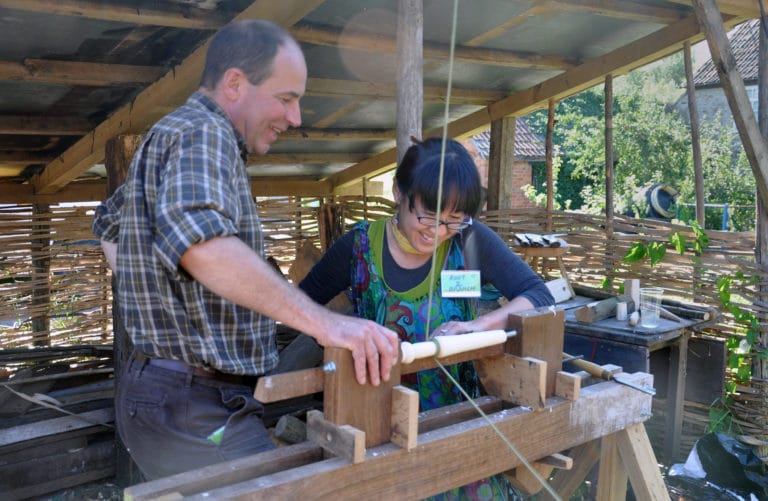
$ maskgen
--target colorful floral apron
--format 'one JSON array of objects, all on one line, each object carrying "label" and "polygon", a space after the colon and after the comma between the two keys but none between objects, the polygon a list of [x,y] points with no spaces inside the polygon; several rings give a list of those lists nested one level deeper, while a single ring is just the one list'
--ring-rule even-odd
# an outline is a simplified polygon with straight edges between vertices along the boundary
[{"label": "colorful floral apron", "polygon": [[[373,320],[397,332],[400,340],[416,343],[428,340],[429,334],[441,324],[448,321],[465,321],[476,317],[476,308],[473,300],[462,298],[442,298],[440,292],[440,270],[435,270],[434,277],[430,274],[417,286],[405,292],[397,292],[390,289],[382,275],[386,220],[380,220],[372,223],[362,222],[354,226],[353,262],[351,269],[351,295],[356,316]],[[401,383],[419,392],[421,411],[428,410],[463,401],[464,397],[456,386],[439,367],[403,376]],[[508,499],[508,484],[502,476],[495,476],[448,491],[432,498],[443,500],[493,500]],[[442,270],[464,270],[464,258],[457,239],[452,238],[442,243],[437,252],[437,263],[443,263]],[[477,377],[471,361],[445,367],[451,375],[472,398],[479,396]],[[434,284],[431,309],[429,305],[430,283]]]}]

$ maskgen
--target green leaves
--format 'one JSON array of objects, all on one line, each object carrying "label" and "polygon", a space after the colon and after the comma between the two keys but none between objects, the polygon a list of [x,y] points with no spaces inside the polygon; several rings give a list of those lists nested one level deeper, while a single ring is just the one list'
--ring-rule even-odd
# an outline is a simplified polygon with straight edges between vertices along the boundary
[{"label": "green leaves", "polygon": [[682,256],[685,252],[687,243],[685,237],[679,232],[675,232],[670,235],[670,242],[678,253]]},{"label": "green leaves", "polygon": [[731,429],[731,413],[726,406],[717,406],[713,405],[709,410],[709,426],[707,430],[709,432],[729,432]]},{"label": "green leaves", "polygon": [[637,242],[631,247],[622,260],[627,263],[632,263],[637,262],[645,258],[647,254],[647,250],[645,245],[641,242]]},{"label": "green leaves", "polygon": [[719,277],[716,283],[720,301],[725,309],[733,315],[735,321],[744,327],[746,334],[742,337],[732,336],[725,341],[729,352],[728,359],[728,367],[736,380],[747,383],[751,378],[751,360],[754,355],[752,348],[759,342],[759,322],[754,313],[741,307],[731,289],[737,281],[752,285],[754,285],[753,277],[747,277],[741,272],[737,272],[733,277]]},{"label": "green leaves", "polygon": [[658,242],[651,242],[648,246],[648,251],[647,251],[650,261],[651,266],[655,266],[657,264],[662,261],[666,254],[666,246]]},{"label": "green leaves", "polygon": [[[733,318],[743,329],[743,335],[730,336],[726,341],[728,352],[727,366],[733,378],[738,382],[748,382],[751,378],[751,362],[754,357],[767,357],[763,352],[755,353],[754,347],[759,343],[759,322],[755,314],[746,307],[740,295],[732,290],[735,285],[756,286],[758,277],[745,276],[743,272],[739,271],[732,275],[719,277],[716,282],[717,293],[724,310],[731,314]],[[700,256],[709,244],[708,236],[698,222],[692,221],[690,227],[694,237],[692,241],[688,241],[681,232],[673,232],[669,238],[669,244],[679,255],[685,255],[686,251],[691,251],[690,258],[694,265],[700,264]],[[652,267],[661,262],[666,255],[667,245],[661,242],[651,241],[647,243],[641,241],[633,244],[623,258],[623,262],[632,264],[648,258]],[[735,389],[737,383],[726,381],[727,392],[732,393]]]},{"label": "green leaves", "polygon": [[641,242],[637,242],[631,247],[622,260],[627,263],[632,263],[637,262],[649,256],[651,266],[654,266],[663,260],[666,254],[666,245],[656,242],[650,242],[647,246]]},{"label": "green leaves", "polygon": [[694,244],[694,252],[699,256],[707,246],[708,248],[708,236],[697,221],[692,221],[690,224],[696,238]]}]

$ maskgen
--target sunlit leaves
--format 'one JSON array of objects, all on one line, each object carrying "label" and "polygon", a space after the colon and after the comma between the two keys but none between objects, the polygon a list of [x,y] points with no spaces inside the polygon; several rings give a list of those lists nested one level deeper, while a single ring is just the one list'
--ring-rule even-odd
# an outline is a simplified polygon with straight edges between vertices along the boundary
[{"label": "sunlit leaves", "polygon": [[627,263],[632,263],[637,262],[645,258],[647,254],[647,250],[645,246],[642,242],[637,242],[632,246],[623,258],[623,261]]}]

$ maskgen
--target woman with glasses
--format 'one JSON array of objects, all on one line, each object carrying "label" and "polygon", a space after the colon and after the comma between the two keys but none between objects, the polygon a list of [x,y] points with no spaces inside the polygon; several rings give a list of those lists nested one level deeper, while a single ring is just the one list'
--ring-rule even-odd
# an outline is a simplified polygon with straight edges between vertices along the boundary
[{"label": "woman with glasses", "polygon": [[[421,342],[437,335],[449,335],[505,328],[509,313],[553,304],[554,300],[543,282],[522,259],[515,255],[496,233],[472,217],[480,211],[483,200],[481,181],[471,156],[461,144],[453,140],[446,140],[444,162],[442,138],[431,138],[409,147],[396,171],[393,192],[397,205],[395,215],[389,219],[359,223],[334,244],[298,286],[323,305],[342,291],[348,291],[356,316],[374,320],[396,331],[402,341]],[[402,382],[419,391],[421,411],[462,401],[464,396],[440,368],[403,376]],[[494,477],[462,487],[461,498],[506,499],[506,483]],[[480,295],[480,283],[494,285],[508,301],[505,305],[478,317],[476,296]],[[471,361],[446,367],[471,397],[479,396],[477,378]],[[458,293],[447,286],[448,281],[460,284]]]}]

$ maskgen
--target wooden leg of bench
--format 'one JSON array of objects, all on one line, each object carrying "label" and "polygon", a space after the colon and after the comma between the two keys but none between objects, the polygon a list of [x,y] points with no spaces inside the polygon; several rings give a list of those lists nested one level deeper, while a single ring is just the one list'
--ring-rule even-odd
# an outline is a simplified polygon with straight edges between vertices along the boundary
[{"label": "wooden leg of bench", "polygon": [[[560,495],[561,499],[569,499],[577,490],[599,459],[600,449],[600,440],[596,439],[573,448],[568,455],[573,459],[573,468],[569,470],[558,470],[550,483],[551,487]],[[539,494],[542,500],[548,500],[552,499],[547,491],[543,491]]]},{"label": "wooden leg of bench", "polygon": [[623,501],[626,499],[627,487],[627,473],[618,450],[617,441],[617,434],[612,434],[602,437],[601,442],[600,458],[598,474],[597,495],[597,499],[609,501]]},{"label": "wooden leg of bench", "polygon": [[637,499],[670,500],[670,498],[659,469],[657,461],[643,423],[639,423],[630,426],[623,430],[616,433],[617,443],[619,451]]}]

